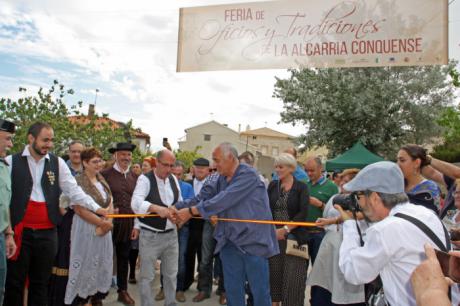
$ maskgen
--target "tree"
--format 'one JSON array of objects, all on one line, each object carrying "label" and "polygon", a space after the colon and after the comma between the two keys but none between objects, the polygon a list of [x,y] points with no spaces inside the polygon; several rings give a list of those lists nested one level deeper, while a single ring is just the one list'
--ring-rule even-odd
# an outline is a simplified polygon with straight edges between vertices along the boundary
[{"label": "tree", "polygon": [[193,161],[198,158],[203,157],[201,154],[197,153],[198,151],[201,147],[197,146],[194,151],[183,151],[179,149],[179,150],[174,151],[175,157],[176,155],[176,160],[179,160],[183,162],[186,168],[187,169],[188,169],[193,165]]},{"label": "tree", "polygon": [[458,71],[457,71],[455,67],[452,67],[450,71],[449,70],[449,74],[452,78],[452,82],[455,87],[460,87],[460,75]]},{"label": "tree", "polygon": [[[432,155],[442,160],[449,162],[460,162],[460,106],[455,107],[447,107],[442,113],[438,120],[438,124],[443,128],[443,143],[436,146],[433,149]],[[454,67],[449,73],[452,78],[453,85],[456,87],[460,87],[459,74]]]},{"label": "tree", "polygon": [[[40,88],[37,96],[29,96],[20,98],[16,101],[9,98],[0,98],[0,117],[9,119],[16,123],[17,127],[15,135],[14,146],[12,150],[13,153],[21,151],[27,142],[27,130],[32,123],[39,121],[46,122],[52,125],[55,135],[53,152],[58,155],[65,155],[69,142],[75,139],[79,139],[87,145],[96,147],[102,151],[106,159],[110,156],[106,149],[114,143],[120,141],[125,141],[126,137],[126,129],[120,128],[115,126],[108,121],[99,119],[108,117],[108,113],[100,117],[96,114],[90,117],[82,116],[81,111],[82,101],[69,107],[65,104],[64,99],[66,95],[71,95],[74,93],[72,89],[65,89],[64,85],[55,80],[50,89],[46,91]],[[77,120],[69,120],[69,116],[74,116],[87,119],[81,121]],[[24,88],[19,88],[19,91],[24,93],[28,91]],[[127,125],[129,132],[131,126],[129,121]]]},{"label": "tree", "polygon": [[290,78],[284,79],[276,78],[274,97],[282,99],[284,111],[280,114],[282,122],[296,124],[300,123],[308,127],[308,132],[298,138],[298,142],[309,148],[317,146],[326,146],[332,156],[342,153],[359,140],[369,149],[384,156],[393,158],[396,151],[403,143],[423,143],[441,132],[435,120],[444,108],[452,103],[453,95],[453,88],[447,74],[456,63],[452,62],[445,66],[427,66],[405,67],[319,69],[290,69]]}]

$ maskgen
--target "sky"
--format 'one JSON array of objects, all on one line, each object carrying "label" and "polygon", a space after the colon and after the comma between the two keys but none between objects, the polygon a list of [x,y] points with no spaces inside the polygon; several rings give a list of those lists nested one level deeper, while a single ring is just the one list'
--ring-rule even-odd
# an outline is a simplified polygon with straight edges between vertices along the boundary
[{"label": "sky", "polygon": [[[298,125],[280,124],[280,113],[283,109],[281,101],[272,97],[276,77],[285,78],[289,76],[287,70],[259,70],[176,73],[176,66],[179,8],[185,7],[242,2],[233,0],[130,0],[68,0],[64,1],[52,0],[1,0],[0,11],[0,96],[16,99],[26,94],[17,92],[19,87],[28,88],[27,95],[35,94],[40,87],[49,88],[55,78],[76,92],[65,99],[70,106],[80,100],[84,102],[83,111],[87,112],[88,104],[95,102],[95,93],[98,88],[96,111],[100,114],[109,113],[112,119],[125,122],[132,119],[135,126],[150,134],[153,151],[161,148],[162,137],[168,137],[173,147],[177,147],[177,141],[185,136],[185,129],[210,120],[215,120],[236,130],[240,129],[267,127],[295,136],[305,133],[305,128]],[[460,0],[449,0],[449,53],[449,57],[460,60]]]}]

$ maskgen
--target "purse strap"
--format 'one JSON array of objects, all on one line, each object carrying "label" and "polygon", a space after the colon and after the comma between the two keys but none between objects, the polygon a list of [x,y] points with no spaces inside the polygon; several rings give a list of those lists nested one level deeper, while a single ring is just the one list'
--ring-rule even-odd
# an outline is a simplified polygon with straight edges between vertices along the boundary
[{"label": "purse strap", "polygon": [[397,213],[393,216],[398,217],[404,219],[412,223],[418,227],[420,229],[434,242],[441,251],[447,252],[451,250],[451,246],[449,236],[447,230],[441,222],[445,235],[446,240],[446,244],[444,245],[439,238],[429,227],[419,220],[411,216],[401,213]]}]

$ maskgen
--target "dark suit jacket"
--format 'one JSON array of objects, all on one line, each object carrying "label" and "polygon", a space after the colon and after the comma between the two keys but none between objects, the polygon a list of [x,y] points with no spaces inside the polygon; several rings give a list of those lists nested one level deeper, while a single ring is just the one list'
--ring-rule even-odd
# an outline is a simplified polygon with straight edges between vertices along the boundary
[{"label": "dark suit jacket", "polygon": [[[189,229],[192,231],[196,231],[201,232],[203,231],[204,223],[204,219],[190,219],[189,224]],[[194,188],[194,184],[193,183],[194,179],[190,180],[186,180],[185,182],[191,184],[192,186],[192,188]]]},{"label": "dark suit jacket", "polygon": [[[306,184],[294,178],[294,182],[289,194],[287,202],[287,207],[289,219],[285,221],[293,221],[306,222],[308,213],[309,199],[309,193],[308,188]],[[281,186],[279,180],[274,180],[269,184],[268,189],[268,193],[270,205],[273,215],[274,206],[280,195],[280,190]],[[299,244],[305,244],[307,239],[308,233],[306,227],[298,227],[291,231],[291,232],[295,237]]]}]

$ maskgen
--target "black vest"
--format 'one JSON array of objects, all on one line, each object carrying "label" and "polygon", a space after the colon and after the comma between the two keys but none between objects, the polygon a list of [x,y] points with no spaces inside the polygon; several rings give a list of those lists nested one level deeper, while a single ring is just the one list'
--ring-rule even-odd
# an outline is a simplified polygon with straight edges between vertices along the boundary
[{"label": "black vest", "polygon": [[[160,206],[169,207],[162,202],[159,192],[157,183],[156,178],[152,171],[144,175],[149,179],[150,183],[150,190],[145,200],[149,202]],[[141,223],[151,227],[160,231],[165,230],[166,226],[167,220],[166,218],[154,217],[149,217],[145,218],[138,218]],[[178,202],[179,195],[179,189],[175,182],[175,181],[172,175],[169,175],[169,182],[172,189],[174,195],[174,199],[172,205]]]},{"label": "black vest", "polygon": [[[22,156],[21,152],[12,156],[12,164],[11,181],[12,191],[10,208],[11,222],[13,227],[22,221],[27,208],[27,205],[31,195],[33,186],[33,181],[26,156]],[[46,202],[48,212],[48,216],[50,220],[54,225],[58,224],[62,217],[59,211],[59,199],[61,192],[59,185],[59,160],[55,155],[49,154],[49,159],[45,159],[44,170],[41,179],[41,185]],[[53,184],[50,183],[51,172],[54,172],[54,179]]]}]

